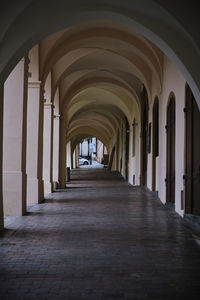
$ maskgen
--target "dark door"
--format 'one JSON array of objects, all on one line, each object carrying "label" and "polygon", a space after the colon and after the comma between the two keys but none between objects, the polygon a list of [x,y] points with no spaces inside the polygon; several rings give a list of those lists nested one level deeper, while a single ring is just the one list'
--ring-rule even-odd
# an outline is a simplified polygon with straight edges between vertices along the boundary
[{"label": "dark door", "polygon": [[200,112],[197,105],[193,95],[188,85],[186,91],[186,107],[185,111],[186,115],[186,159],[185,190],[185,213],[188,213],[196,215],[200,215]]},{"label": "dark door", "polygon": [[166,127],[167,133],[167,165],[166,184],[166,198],[167,202],[174,203],[175,203],[175,99],[172,97],[169,102],[167,110],[167,129]]},{"label": "dark door", "polygon": [[148,129],[148,96],[146,90],[144,86],[141,97],[141,169],[140,184],[142,185],[146,185],[147,181],[147,147]]},{"label": "dark door", "polygon": [[126,157],[126,179],[128,182],[128,177],[129,173],[128,175],[129,167],[129,123],[126,117],[125,116],[126,126],[126,151],[125,149],[126,153],[125,155]]},{"label": "dark door", "polygon": [[159,154],[159,107],[158,98],[156,98],[154,102],[153,109],[153,135],[152,152],[152,191],[155,191],[156,185],[156,158]]}]

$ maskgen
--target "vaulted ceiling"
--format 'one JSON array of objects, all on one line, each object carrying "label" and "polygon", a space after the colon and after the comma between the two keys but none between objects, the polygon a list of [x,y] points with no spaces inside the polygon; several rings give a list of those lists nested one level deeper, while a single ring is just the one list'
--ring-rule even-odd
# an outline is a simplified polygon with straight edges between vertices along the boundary
[{"label": "vaulted ceiling", "polygon": [[162,68],[164,55],[158,48],[144,37],[129,29],[117,23],[109,21],[93,21],[70,27],[54,34],[41,41],[39,46],[40,52],[40,79],[44,84],[51,73],[51,94],[53,103],[57,90],[59,92],[59,110],[66,120],[67,142],[77,136],[79,141],[84,136],[96,136],[100,139],[108,146],[111,137],[115,136],[120,123],[124,121],[125,115],[131,125],[131,118],[133,111],[139,116],[141,102],[140,97],[143,86],[145,86],[148,96],[150,102],[151,100],[152,90],[152,82],[153,78],[156,80],[158,93],[162,90]]}]

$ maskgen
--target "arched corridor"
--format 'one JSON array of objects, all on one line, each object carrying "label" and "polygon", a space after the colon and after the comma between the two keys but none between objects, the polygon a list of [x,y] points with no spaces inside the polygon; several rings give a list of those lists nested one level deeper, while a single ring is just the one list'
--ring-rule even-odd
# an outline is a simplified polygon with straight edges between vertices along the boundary
[{"label": "arched corridor", "polygon": [[[170,299],[182,299],[183,294],[189,296],[189,285],[186,281],[187,276],[193,279],[194,297],[197,290],[199,259],[197,234],[184,226],[189,225],[200,233],[200,141],[199,137],[200,115],[200,49],[198,7],[197,1],[184,1],[180,8],[177,1],[148,0],[107,1],[97,0],[41,0],[20,1],[3,1],[0,13],[0,206],[0,250],[5,258],[2,262],[4,275],[1,284],[9,285],[11,270],[9,266],[9,244],[13,258],[13,270],[19,284],[21,278],[28,279],[24,297],[34,276],[45,275],[48,280],[48,269],[45,264],[50,266],[50,278],[59,271],[54,294],[52,288],[47,298],[55,296],[62,298],[68,294],[73,299],[130,299],[137,290],[141,292],[137,299],[153,298],[159,300],[161,290],[165,291],[164,299],[168,298],[166,286],[170,286]],[[94,242],[91,263],[93,269],[87,271],[101,277],[105,272],[104,288],[105,294],[89,290],[89,281],[83,281],[84,269],[79,278],[77,269],[73,270],[73,266],[84,268],[90,259],[79,252],[79,240],[82,251],[90,252],[89,245]],[[75,287],[61,292],[59,286],[65,283],[62,270],[67,268],[64,258],[72,261],[70,272],[75,276]],[[34,256],[38,249],[35,263],[29,268],[27,259],[28,251]],[[5,297],[19,296],[16,285],[10,296],[7,289],[3,290]],[[143,258],[145,262],[143,273],[136,272],[138,264],[142,265]],[[105,243],[97,240],[100,233],[105,234]],[[58,250],[58,259],[51,261],[51,249],[55,255]],[[40,293],[47,293],[51,279]],[[101,261],[100,249],[104,252],[105,264]],[[125,283],[121,291],[117,286],[119,281]],[[140,288],[147,282],[147,294]],[[93,209],[95,217],[92,224],[90,214]],[[150,257],[153,262],[151,266],[155,272],[151,273],[149,262]],[[151,287],[147,275],[155,280]],[[100,291],[97,279],[94,290]],[[115,265],[120,267],[114,276]],[[89,244],[84,245],[83,234]],[[39,245],[44,239],[44,244],[40,250]],[[111,226],[107,236],[107,225]],[[108,265],[111,273],[106,273]],[[158,266],[159,276],[155,275]],[[155,290],[157,280],[159,289]],[[147,245],[149,252],[144,252]],[[19,263],[21,259],[25,268]],[[194,259],[188,260],[194,254]],[[172,270],[173,263],[176,271]],[[82,289],[85,294],[80,295]],[[108,242],[110,236],[112,243]],[[22,257],[23,250],[26,255]]]},{"label": "arched corridor", "polygon": [[[34,1],[25,5],[20,4],[10,17],[13,21],[10,25],[6,15],[9,11],[8,5],[4,5],[3,18],[5,27],[1,27],[3,40],[0,54],[3,59],[0,66],[1,102],[5,103],[2,109],[3,131],[1,135],[3,155],[2,169],[3,175],[3,189],[1,193],[1,225],[3,229],[3,217],[7,215],[25,215],[27,210],[27,204],[40,203],[44,198],[44,194],[52,193],[53,187],[66,188],[66,167],[72,169],[78,166],[78,143],[85,138],[95,136],[105,144],[110,158],[108,168],[119,172],[130,184],[147,186],[151,190],[156,191],[162,203],[174,203],[174,210],[183,217],[188,212],[186,206],[188,189],[185,168],[187,152],[191,149],[185,150],[186,125],[184,112],[187,84],[190,89],[195,102],[199,105],[199,78],[196,74],[198,59],[198,40],[194,39],[190,44],[189,34],[195,34],[179,17],[179,10],[171,14],[171,7],[156,1],[149,1],[143,5],[143,1],[120,3],[118,7],[109,1],[100,8],[95,0],[93,5],[89,4],[79,12],[82,6],[77,0],[69,6],[70,1],[62,1],[57,9],[58,14],[52,21],[51,14],[55,8],[56,2],[52,0],[44,14],[45,0],[40,6]],[[46,20],[45,27],[39,22],[33,26],[33,16],[37,17],[41,13]],[[170,95],[175,99],[173,120],[170,119],[171,113]],[[187,42],[190,46],[181,51],[183,42]],[[142,12],[148,15],[148,22],[142,18]],[[168,24],[172,29],[168,37]],[[73,10],[75,3],[79,5]],[[12,39],[15,32],[16,39]],[[197,208],[195,215],[199,215]],[[64,7],[68,9],[63,13]]]}]

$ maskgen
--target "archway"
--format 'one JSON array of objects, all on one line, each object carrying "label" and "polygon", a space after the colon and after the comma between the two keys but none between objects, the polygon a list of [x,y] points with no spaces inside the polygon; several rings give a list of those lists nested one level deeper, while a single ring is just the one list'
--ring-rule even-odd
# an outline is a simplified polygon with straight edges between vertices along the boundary
[{"label": "archway", "polygon": [[187,84],[186,91],[186,105],[185,109],[186,119],[186,126],[185,130],[186,134],[186,138],[185,161],[185,173],[184,177],[185,181],[185,213],[188,214],[200,215],[200,202],[199,198],[200,192],[200,141],[199,137],[200,119],[200,112],[192,92],[189,86]]},{"label": "archway", "polygon": [[[163,1],[137,1],[119,2],[115,4],[110,0],[105,3],[101,3],[97,0],[92,1],[84,1],[84,5],[80,0],[73,1],[60,1],[59,8],[56,1],[47,1],[45,0],[41,3],[34,1],[28,1],[19,3],[11,9],[9,4],[3,1],[2,5],[1,18],[3,21],[1,28],[2,45],[0,55],[5,59],[1,61],[0,70],[0,84],[3,83],[20,58],[24,56],[27,51],[49,34],[54,33],[59,30],[85,21],[90,22],[93,20],[103,20],[107,19],[111,21],[119,22],[128,28],[135,28],[135,30],[153,42],[168,56],[184,75],[187,81],[190,85],[199,105],[200,103],[200,86],[199,73],[200,57],[198,33],[198,19],[193,16],[198,10],[198,3],[193,0],[192,13],[189,17],[187,13],[181,13],[188,10],[188,3],[182,4],[181,12],[177,6],[170,3],[163,3]],[[186,43],[190,45],[185,51],[181,51]]]},{"label": "archway", "polygon": [[175,99],[174,95],[171,95],[169,101],[167,109],[167,123],[166,127],[167,133],[167,161],[166,180],[166,202],[169,203],[175,203]]}]

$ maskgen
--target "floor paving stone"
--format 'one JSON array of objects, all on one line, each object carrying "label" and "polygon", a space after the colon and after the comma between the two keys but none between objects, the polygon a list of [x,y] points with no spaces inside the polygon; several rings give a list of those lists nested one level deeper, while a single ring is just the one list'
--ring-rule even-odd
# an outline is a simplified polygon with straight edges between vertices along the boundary
[{"label": "floor paving stone", "polygon": [[195,300],[200,298],[200,258],[199,235],[186,225],[183,219],[172,210],[162,205],[155,195],[144,188],[131,186],[124,181],[118,173],[110,173],[103,169],[81,169],[72,171],[71,181],[67,184],[67,188],[48,195],[43,203],[31,206],[26,216],[20,217],[6,217],[6,230],[0,237],[0,299],[24,299],[108,300],[117,299],[134,300],[145,299],[181,300],[188,299]]}]

